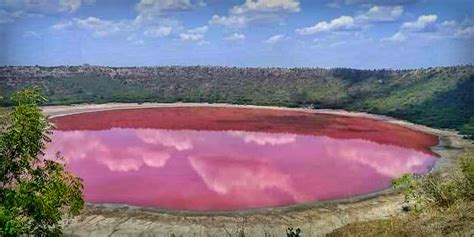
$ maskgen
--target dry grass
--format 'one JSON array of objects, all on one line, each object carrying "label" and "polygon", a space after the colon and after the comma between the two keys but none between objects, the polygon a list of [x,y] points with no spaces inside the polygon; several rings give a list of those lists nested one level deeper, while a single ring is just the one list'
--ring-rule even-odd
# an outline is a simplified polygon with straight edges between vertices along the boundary
[{"label": "dry grass", "polygon": [[[451,176],[441,177],[434,175],[420,179],[417,191],[421,196],[417,196],[425,203],[421,210],[409,212],[389,219],[369,221],[350,224],[334,231],[328,235],[333,237],[338,236],[443,236],[474,236],[474,198],[473,196],[474,148],[469,148],[458,157],[459,162],[459,166],[453,171]],[[452,185],[455,182],[456,186]]]},{"label": "dry grass", "polygon": [[447,209],[442,210],[430,209],[418,214],[409,214],[385,220],[379,220],[364,222],[354,223],[338,229],[327,236],[331,237],[342,236],[401,236],[453,236],[472,236],[474,233],[474,202],[470,201],[455,203]]}]

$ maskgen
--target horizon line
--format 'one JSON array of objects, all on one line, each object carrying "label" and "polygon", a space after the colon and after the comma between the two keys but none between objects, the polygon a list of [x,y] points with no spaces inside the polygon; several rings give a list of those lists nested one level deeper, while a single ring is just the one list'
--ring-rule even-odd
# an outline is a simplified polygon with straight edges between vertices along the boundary
[{"label": "horizon line", "polygon": [[274,66],[240,66],[218,65],[202,65],[198,64],[194,65],[180,65],[176,64],[162,65],[144,65],[138,66],[134,65],[120,66],[100,65],[96,65],[85,63],[83,64],[77,64],[69,65],[65,64],[59,65],[42,65],[36,64],[26,65],[28,64],[20,65],[0,65],[0,68],[9,67],[43,67],[47,68],[64,67],[96,67],[119,68],[158,68],[173,67],[190,68],[194,67],[221,68],[227,68],[250,69],[319,69],[330,70],[339,69],[366,70],[391,70],[398,71],[415,70],[437,68],[460,67],[466,67],[473,66],[473,63],[463,64],[442,65],[421,67],[405,68],[393,68],[388,67],[380,68],[367,68],[345,67],[337,67],[307,66],[296,66],[292,67]]}]

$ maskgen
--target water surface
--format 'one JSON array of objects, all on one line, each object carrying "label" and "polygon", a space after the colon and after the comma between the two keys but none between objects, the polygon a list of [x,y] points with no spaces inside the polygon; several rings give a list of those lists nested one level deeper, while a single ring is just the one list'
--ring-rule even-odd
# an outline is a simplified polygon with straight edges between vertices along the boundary
[{"label": "water surface", "polygon": [[426,173],[433,165],[437,156],[429,148],[437,144],[437,137],[399,126],[369,119],[279,110],[231,108],[185,107],[177,108],[133,109],[86,113],[54,118],[57,129],[47,150],[49,156],[60,150],[65,157],[70,170],[84,180],[86,201],[94,203],[115,203],[183,210],[208,211],[233,210],[281,206],[325,200],[345,198],[377,191],[389,187],[392,179],[406,173]]}]

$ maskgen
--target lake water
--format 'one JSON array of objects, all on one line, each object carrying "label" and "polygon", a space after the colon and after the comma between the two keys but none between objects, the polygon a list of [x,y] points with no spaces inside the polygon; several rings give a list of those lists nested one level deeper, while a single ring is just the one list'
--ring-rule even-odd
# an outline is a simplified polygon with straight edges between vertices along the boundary
[{"label": "lake water", "polygon": [[86,113],[52,118],[57,127],[46,153],[50,157],[59,150],[65,158],[70,171],[83,179],[85,200],[92,203],[112,203],[183,210],[208,211],[236,210],[280,206],[351,197],[389,188],[391,180],[405,173],[424,173],[429,171],[434,164],[437,156],[429,149],[438,143],[437,137],[376,120],[281,110],[201,107],[178,107],[171,108],[132,109]]}]

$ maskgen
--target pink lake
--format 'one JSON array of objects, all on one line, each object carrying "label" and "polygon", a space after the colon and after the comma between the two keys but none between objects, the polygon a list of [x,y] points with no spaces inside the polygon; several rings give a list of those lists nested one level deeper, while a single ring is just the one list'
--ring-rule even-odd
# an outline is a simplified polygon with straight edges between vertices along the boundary
[{"label": "pink lake", "polygon": [[94,112],[58,117],[52,119],[57,126],[46,154],[51,157],[59,150],[65,158],[70,171],[84,180],[85,201],[93,203],[110,203],[181,210],[206,211],[238,210],[281,206],[345,198],[379,191],[390,187],[391,180],[406,173],[426,173],[432,168],[437,158],[430,148],[438,144],[438,137],[384,122],[370,119],[281,110],[207,107],[177,107],[169,108],[134,109]]}]

